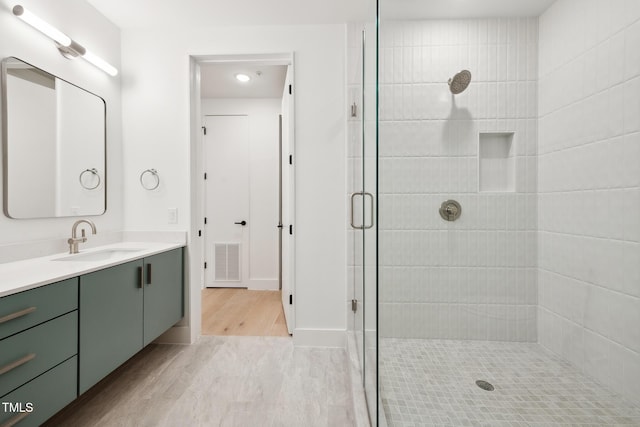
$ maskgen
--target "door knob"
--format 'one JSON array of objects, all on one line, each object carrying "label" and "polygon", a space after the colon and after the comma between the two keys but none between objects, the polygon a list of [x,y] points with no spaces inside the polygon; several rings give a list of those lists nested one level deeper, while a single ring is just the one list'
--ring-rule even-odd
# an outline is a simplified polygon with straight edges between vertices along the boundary
[{"label": "door knob", "polygon": [[240,221],[242,222],[236,222],[233,224],[244,226],[248,223],[244,220]]}]

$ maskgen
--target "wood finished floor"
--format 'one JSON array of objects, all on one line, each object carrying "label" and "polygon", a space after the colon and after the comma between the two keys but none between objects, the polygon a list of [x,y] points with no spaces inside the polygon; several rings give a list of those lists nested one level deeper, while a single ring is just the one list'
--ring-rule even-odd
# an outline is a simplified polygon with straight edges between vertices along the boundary
[{"label": "wood finished floor", "polygon": [[232,288],[207,288],[202,290],[202,335],[231,336],[276,336],[289,337],[283,311],[280,291],[260,291]]},{"label": "wood finished floor", "polygon": [[308,348],[293,347],[292,338],[274,337],[220,337],[204,336],[194,345],[165,345],[151,344],[47,422],[46,427],[127,427],[131,426],[170,427],[228,426],[233,427],[346,427],[355,425],[348,359],[344,349]]}]

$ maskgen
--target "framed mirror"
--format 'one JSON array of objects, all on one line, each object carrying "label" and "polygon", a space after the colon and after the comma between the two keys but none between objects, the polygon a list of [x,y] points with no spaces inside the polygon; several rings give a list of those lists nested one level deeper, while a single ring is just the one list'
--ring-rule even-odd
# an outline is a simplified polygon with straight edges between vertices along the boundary
[{"label": "framed mirror", "polygon": [[3,170],[3,207],[5,215],[11,218],[39,218],[102,215],[106,210],[106,104],[103,98],[14,57],[3,59],[1,66],[1,79]]}]

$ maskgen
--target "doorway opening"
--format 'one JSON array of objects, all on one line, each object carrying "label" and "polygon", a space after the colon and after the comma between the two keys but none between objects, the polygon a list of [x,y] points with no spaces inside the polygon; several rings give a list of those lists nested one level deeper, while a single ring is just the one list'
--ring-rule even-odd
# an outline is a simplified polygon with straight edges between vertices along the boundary
[{"label": "doorway opening", "polygon": [[200,97],[197,108],[202,134],[195,154],[200,180],[196,180],[197,209],[201,216],[196,231],[201,238],[197,256],[201,260],[198,272],[201,297],[201,334],[207,335],[288,336],[292,334],[294,318],[293,249],[294,187],[293,154],[293,55],[234,56],[194,58],[195,74]]}]

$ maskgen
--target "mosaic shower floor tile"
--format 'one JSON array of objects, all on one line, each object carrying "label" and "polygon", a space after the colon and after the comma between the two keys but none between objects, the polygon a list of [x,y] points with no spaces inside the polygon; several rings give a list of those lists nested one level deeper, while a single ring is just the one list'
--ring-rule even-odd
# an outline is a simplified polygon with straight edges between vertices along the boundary
[{"label": "mosaic shower floor tile", "polygon": [[[408,339],[382,338],[379,343],[381,400],[389,427],[422,426],[610,426],[640,426],[640,408],[581,373],[569,363],[547,351],[537,344],[524,343]],[[494,387],[493,391],[484,390],[475,383],[479,380],[486,381]]]}]

